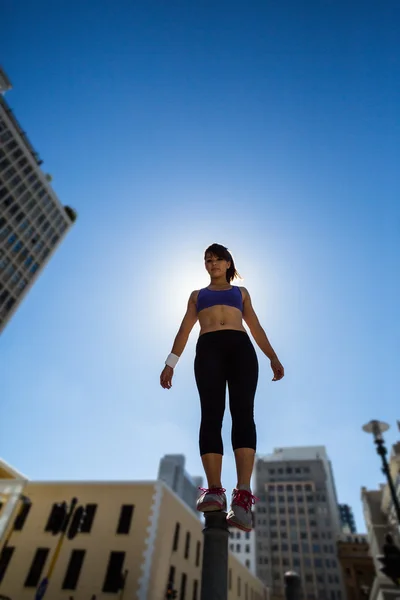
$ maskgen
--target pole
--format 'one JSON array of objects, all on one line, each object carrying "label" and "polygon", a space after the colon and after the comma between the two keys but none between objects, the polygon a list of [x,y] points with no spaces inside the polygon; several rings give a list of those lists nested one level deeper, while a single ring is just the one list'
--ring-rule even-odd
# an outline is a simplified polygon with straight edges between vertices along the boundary
[{"label": "pole", "polygon": [[287,571],[284,576],[285,588],[285,600],[300,600],[300,593],[301,589],[300,582],[300,577],[296,572],[292,571]]},{"label": "pole", "polygon": [[212,512],[204,513],[205,519],[205,526],[203,530],[203,535],[204,539],[203,548],[202,580],[201,589],[201,600],[227,600],[228,594],[228,543],[229,533],[227,521],[226,522],[227,512]]},{"label": "pole", "polygon": [[41,600],[44,596],[47,590],[50,579],[53,572],[59,555],[61,550],[62,545],[66,535],[67,530],[76,506],[78,501],[78,498],[72,498],[71,503],[70,510],[66,516],[61,530],[61,534],[57,542],[55,550],[46,575],[41,582],[36,592],[35,596],[35,600]]},{"label": "pole", "polygon": [[399,500],[397,496],[396,490],[392,479],[388,462],[386,457],[387,451],[386,447],[384,446],[384,442],[382,438],[376,438],[375,441],[377,453],[381,456],[382,462],[382,471],[386,476],[388,483],[393,503],[399,526],[400,526],[400,505]]}]

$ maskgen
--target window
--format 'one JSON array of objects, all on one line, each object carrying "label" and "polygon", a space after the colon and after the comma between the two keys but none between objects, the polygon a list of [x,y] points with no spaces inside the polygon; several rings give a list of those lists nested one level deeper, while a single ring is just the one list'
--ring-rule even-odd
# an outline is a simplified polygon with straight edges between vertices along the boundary
[{"label": "window", "polygon": [[248,540],[250,539],[250,532],[246,532],[245,536],[247,541]]},{"label": "window", "polygon": [[62,589],[72,590],[76,589],[84,558],[86,550],[73,550],[70,558],[64,580],[62,585]]},{"label": "window", "polygon": [[240,552],[241,550],[241,546],[240,544],[236,544],[236,552]]},{"label": "window", "polygon": [[14,530],[18,531],[22,530],[29,513],[32,505],[29,501],[23,504],[18,515],[17,516],[14,522]]},{"label": "window", "polygon": [[25,587],[37,587],[40,580],[45,563],[49,552],[49,548],[38,548],[33,559],[31,566],[24,584]]},{"label": "window", "polygon": [[245,563],[247,568],[250,569],[250,560],[248,559],[246,559]]},{"label": "window", "polygon": [[87,504],[85,508],[86,512],[86,516],[80,530],[80,533],[90,533],[93,523],[94,519],[97,509],[97,504]]},{"label": "window", "polygon": [[187,575],[184,573],[182,573],[181,578],[181,582],[180,591],[179,600],[185,600],[186,594]]},{"label": "window", "polygon": [[248,544],[246,544],[245,548],[245,552],[248,553],[250,553],[250,545]]},{"label": "window", "polygon": [[193,582],[193,589],[192,600],[198,600],[198,580],[195,579]]},{"label": "window", "polygon": [[8,546],[4,548],[3,549],[0,555],[0,583],[2,582],[8,566],[10,562],[15,549],[14,547]]},{"label": "window", "polygon": [[321,568],[323,567],[323,563],[322,559],[318,558],[317,558],[315,559],[314,560],[314,566],[317,568]]},{"label": "window", "polygon": [[168,583],[173,584],[174,584],[175,578],[175,566],[171,565],[170,568],[168,580]]},{"label": "window", "polygon": [[189,558],[190,546],[190,539],[191,537],[190,532],[187,532],[186,534],[185,549],[184,558],[187,559]]},{"label": "window", "polygon": [[116,534],[128,534],[130,529],[132,517],[134,509],[134,505],[122,505],[121,509],[119,521]]},{"label": "window", "polygon": [[230,546],[230,551],[234,552],[234,544],[231,543]]},{"label": "window", "polygon": [[[201,547],[201,543],[199,540],[196,545],[196,558],[195,565],[197,568],[200,564],[200,557]],[[232,545],[233,547],[233,544]]]},{"label": "window", "polygon": [[122,569],[125,556],[125,552],[111,552],[107,568],[106,576],[104,582],[102,590],[104,592],[111,592],[116,593],[121,589],[122,579]]},{"label": "window", "polygon": [[179,543],[180,524],[181,523],[176,523],[174,536],[173,545],[173,551],[177,551]]}]

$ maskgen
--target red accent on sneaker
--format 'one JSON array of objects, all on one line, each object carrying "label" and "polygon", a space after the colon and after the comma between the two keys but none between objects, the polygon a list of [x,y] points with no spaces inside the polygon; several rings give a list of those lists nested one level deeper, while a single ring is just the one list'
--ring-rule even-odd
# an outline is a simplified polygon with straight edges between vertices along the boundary
[{"label": "red accent on sneaker", "polygon": [[239,490],[234,488],[233,493],[232,505],[233,504],[243,507],[247,513],[251,510],[251,506],[256,503],[259,499],[248,491],[243,489]]},{"label": "red accent on sneaker", "polygon": [[227,489],[223,488],[208,488],[210,489],[199,487],[198,489],[206,493],[221,495],[225,493]]}]

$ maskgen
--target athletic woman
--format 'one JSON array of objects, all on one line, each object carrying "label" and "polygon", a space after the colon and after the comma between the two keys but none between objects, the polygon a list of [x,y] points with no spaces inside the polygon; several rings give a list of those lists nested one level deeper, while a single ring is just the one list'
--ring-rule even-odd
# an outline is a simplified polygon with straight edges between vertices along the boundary
[{"label": "athletic woman", "polygon": [[197,342],[194,369],[201,404],[200,453],[209,488],[202,488],[197,503],[197,511],[227,511],[227,502],[225,492],[221,482],[223,447],[221,432],[225,406],[226,384],[229,390],[229,402],[232,421],[232,432],[231,437],[235,458],[237,474],[237,485],[233,491],[230,510],[227,515],[228,524],[246,531],[252,530],[252,519],[251,508],[256,499],[252,494],[250,484],[256,449],[256,429],[254,421],[254,401],[258,378],[258,362],[255,350],[243,324],[244,320],[258,346],[270,361],[274,382],[283,378],[284,370],[263,329],[252,306],[250,295],[246,288],[230,285],[233,280],[240,277],[236,270],[232,256],[226,247],[213,243],[205,252],[205,267],[210,277],[210,286],[191,292],[186,312],[160,377],[161,386],[165,389],[171,389],[174,369],[186,345],[190,332],[198,319],[200,326],[200,334]]}]

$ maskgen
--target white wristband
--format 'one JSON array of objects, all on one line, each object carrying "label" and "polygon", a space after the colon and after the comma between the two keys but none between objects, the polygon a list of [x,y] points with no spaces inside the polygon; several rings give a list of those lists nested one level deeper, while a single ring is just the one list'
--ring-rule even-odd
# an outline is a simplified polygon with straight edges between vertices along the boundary
[{"label": "white wristband", "polygon": [[176,355],[172,353],[170,353],[165,362],[166,365],[169,366],[174,369],[179,360],[179,356]]}]

